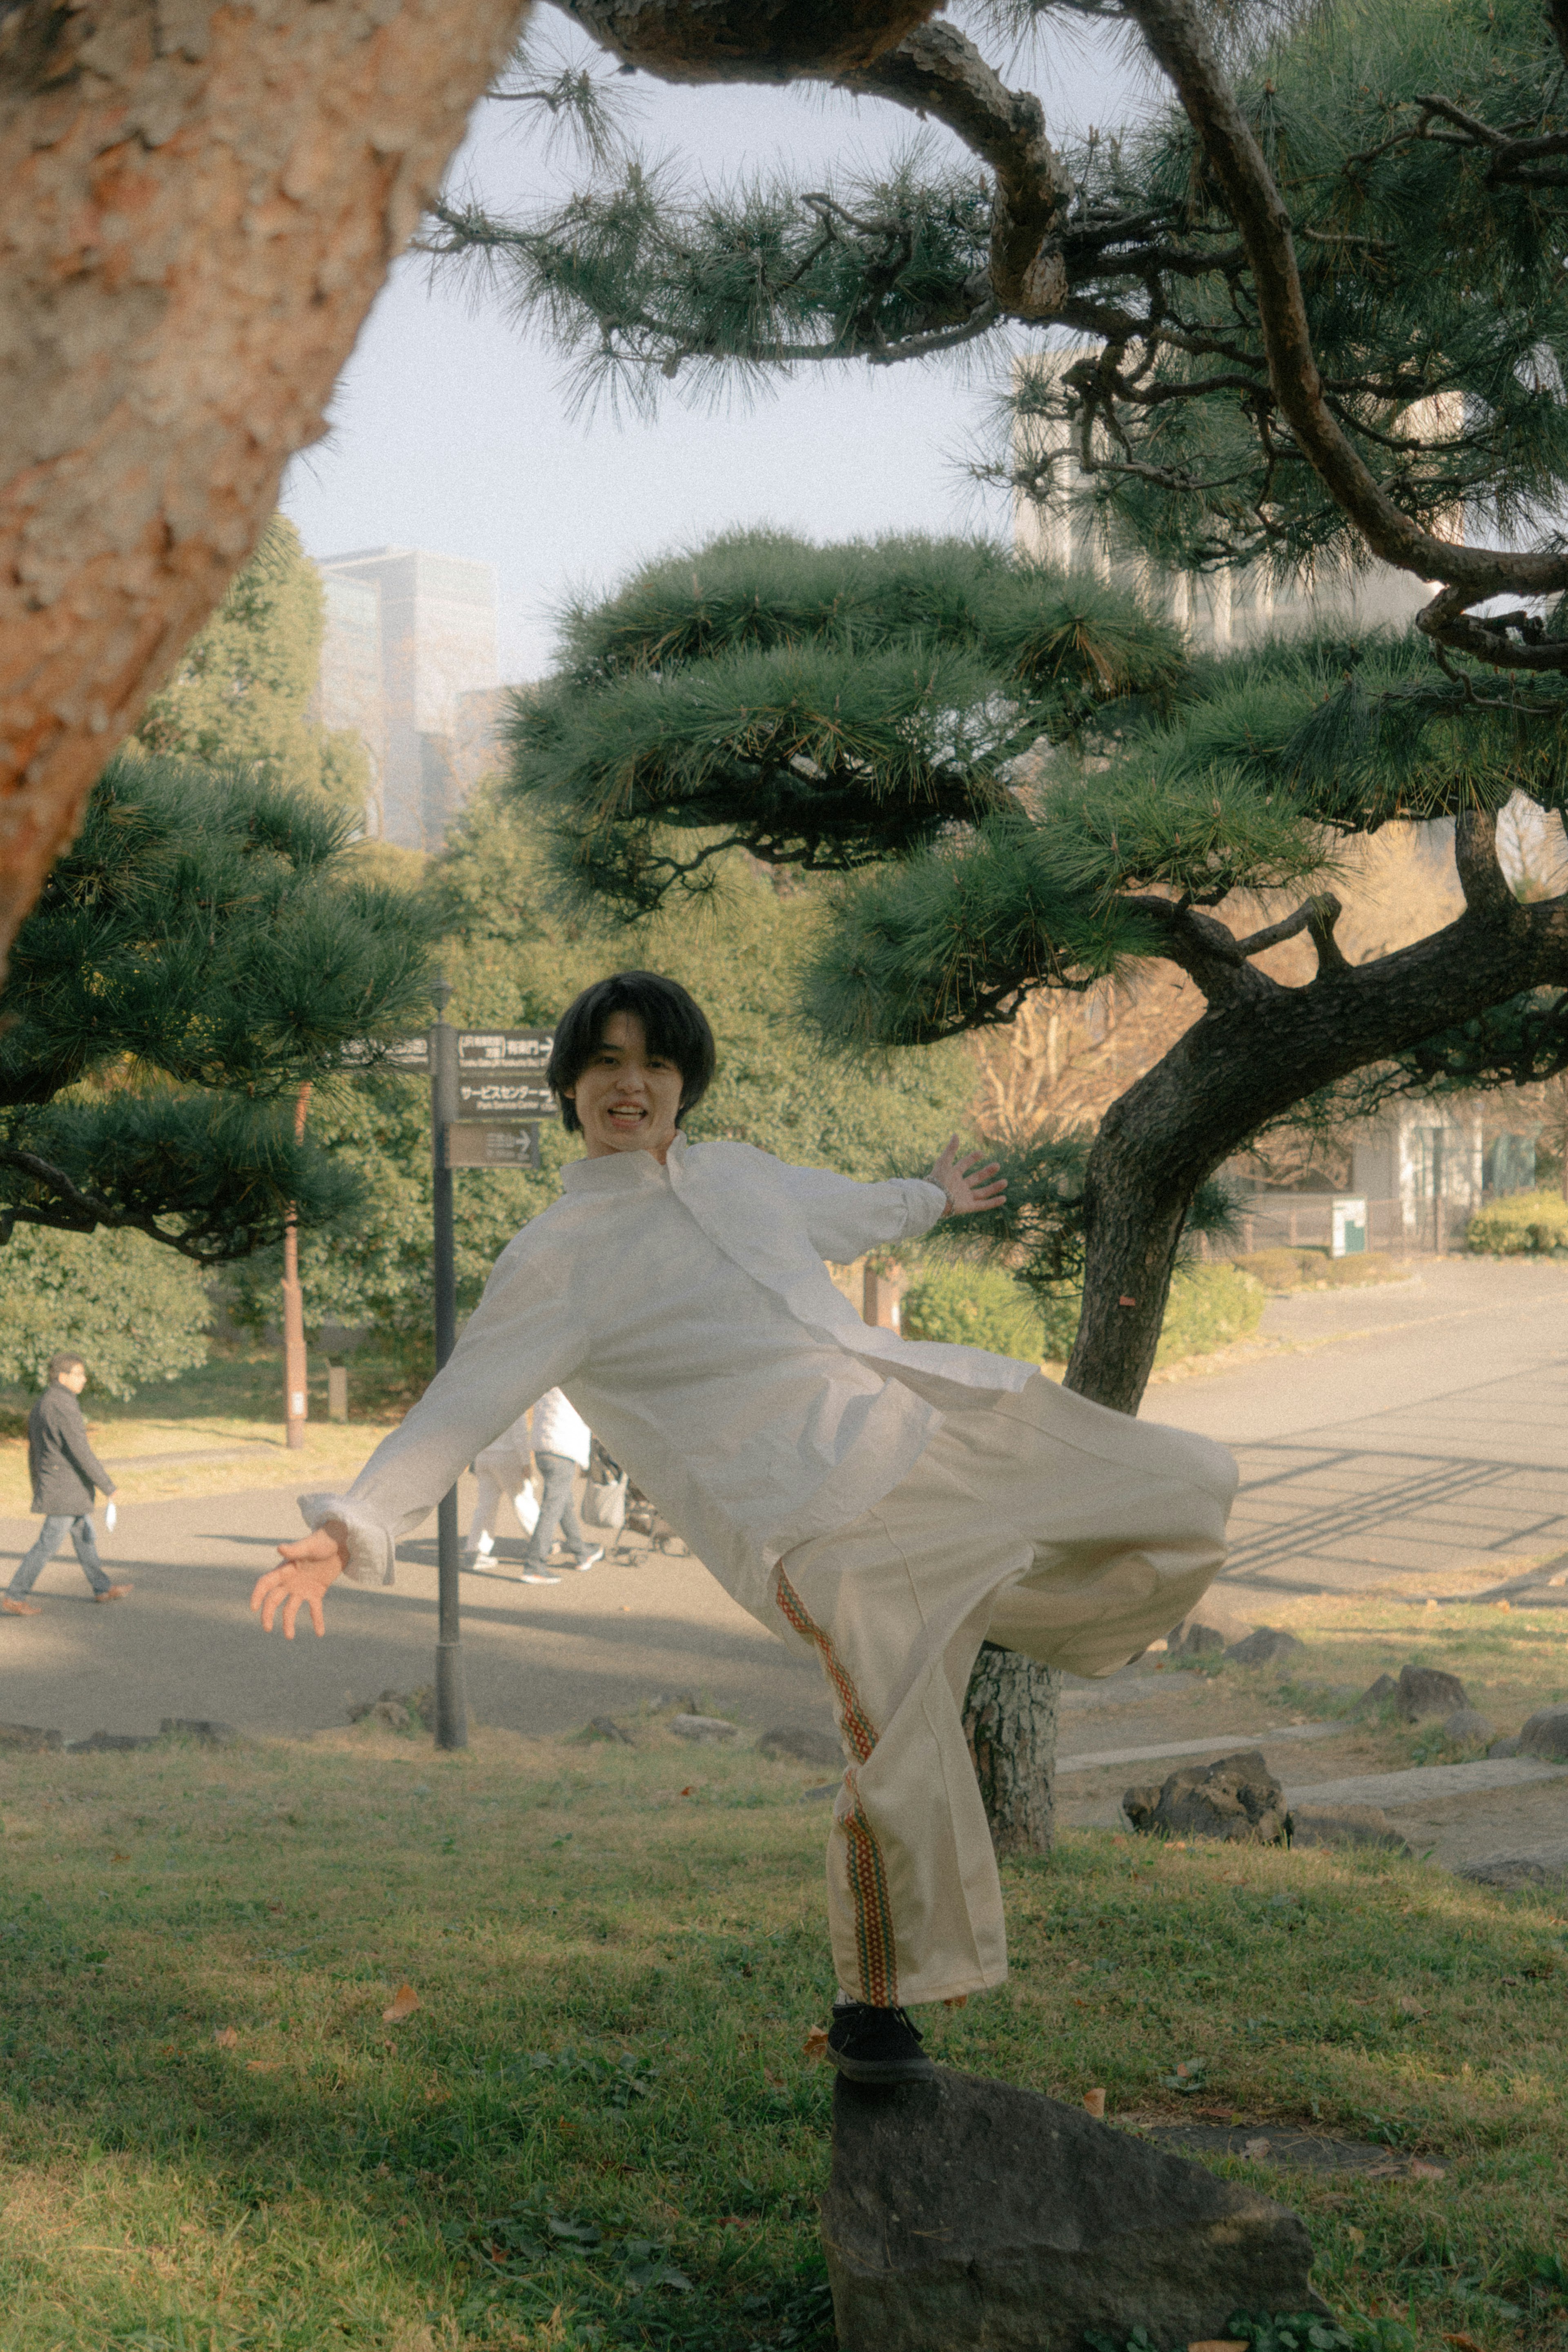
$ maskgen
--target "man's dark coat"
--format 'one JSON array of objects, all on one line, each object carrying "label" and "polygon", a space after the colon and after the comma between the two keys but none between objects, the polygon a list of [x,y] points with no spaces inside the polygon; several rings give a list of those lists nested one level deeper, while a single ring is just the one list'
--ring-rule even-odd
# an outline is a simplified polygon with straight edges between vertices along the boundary
[{"label": "man's dark coat", "polygon": [[33,1488],[32,1508],[37,1514],[77,1516],[92,1511],[96,1488],[107,1494],[114,1492],[114,1481],[91,1448],[78,1397],[55,1380],[32,1409],[28,1423],[29,1466]]}]

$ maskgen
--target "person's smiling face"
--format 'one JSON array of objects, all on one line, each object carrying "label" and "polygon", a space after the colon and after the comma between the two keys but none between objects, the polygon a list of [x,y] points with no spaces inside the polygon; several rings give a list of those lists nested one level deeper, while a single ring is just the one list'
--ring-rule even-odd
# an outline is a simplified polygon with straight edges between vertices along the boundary
[{"label": "person's smiling face", "polygon": [[684,1083],[682,1073],[673,1062],[649,1053],[642,1022],[635,1014],[617,1011],[607,1020],[603,1038],[567,1096],[574,1103],[589,1157],[639,1150],[650,1151],[662,1164],[676,1131]]}]

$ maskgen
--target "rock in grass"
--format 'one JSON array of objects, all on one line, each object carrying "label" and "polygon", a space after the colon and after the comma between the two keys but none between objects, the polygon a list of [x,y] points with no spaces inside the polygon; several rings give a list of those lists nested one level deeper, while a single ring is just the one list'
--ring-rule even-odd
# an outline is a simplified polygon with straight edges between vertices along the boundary
[{"label": "rock in grass", "polygon": [[1358,1710],[1370,1710],[1395,1697],[1399,1687],[1395,1677],[1385,1673],[1379,1675],[1362,1695],[1358,1704]]},{"label": "rock in grass", "polygon": [[630,1746],[635,1745],[632,1736],[611,1717],[601,1716],[591,1719],[581,1737],[590,1740],[600,1740]]},{"label": "rock in grass", "polygon": [[63,1734],[60,1730],[10,1723],[0,1723],[0,1752],[54,1752],[64,1748]]},{"label": "rock in grass", "polygon": [[1218,1655],[1252,1633],[1251,1623],[1212,1597],[1201,1603],[1175,1627],[1167,1638],[1167,1654],[1191,1656]]},{"label": "rock in grass", "polygon": [[1310,1847],[1346,1846],[1381,1848],[1406,1857],[1413,1852],[1396,1825],[1385,1811],[1376,1807],[1350,1805],[1334,1807],[1297,1806],[1291,1813],[1291,1842],[1292,1846]]},{"label": "rock in grass", "polygon": [[1282,1788],[1269,1769],[1260,1750],[1239,1752],[1210,1763],[1184,1766],[1170,1775],[1156,1794],[1149,1788],[1130,1788],[1124,1796],[1123,1810],[1134,1829],[1143,1833],[1273,1844],[1284,1843],[1286,1809]]},{"label": "rock in grass", "polygon": [[677,1714],[671,1718],[669,1728],[682,1738],[699,1742],[729,1740],[737,1737],[737,1727],[730,1721],[695,1714]]},{"label": "rock in grass", "polygon": [[1520,1754],[1520,1736],[1516,1734],[1498,1738],[1491,1742],[1488,1749],[1488,1760],[1513,1759]]},{"label": "rock in grass", "polygon": [[86,1738],[68,1744],[66,1752],[74,1754],[130,1751],[148,1748],[157,1744],[157,1736],[113,1733],[99,1729]]},{"label": "rock in grass", "polygon": [[1467,1706],[1455,1709],[1443,1722],[1443,1730],[1446,1737],[1456,1745],[1464,1746],[1488,1745],[1495,1737],[1495,1725],[1476,1708]]},{"label": "rock in grass", "polygon": [[161,1719],[161,1736],[189,1738],[201,1745],[215,1748],[228,1748],[237,1743],[238,1734],[235,1727],[216,1720],[164,1717]]},{"label": "rock in grass", "polygon": [[1525,1723],[1519,1735],[1519,1752],[1546,1760],[1568,1760],[1568,1705],[1558,1705],[1536,1711]]},{"label": "rock in grass", "polygon": [[376,1699],[350,1703],[347,1710],[349,1722],[358,1723],[368,1719],[404,1736],[413,1736],[419,1731],[434,1729],[434,1695],[433,1686],[425,1686],[405,1694],[391,1688],[383,1690]]},{"label": "rock in grass", "polygon": [[1248,1666],[1263,1665],[1304,1651],[1306,1644],[1286,1630],[1262,1626],[1242,1640],[1232,1643],[1224,1653],[1227,1662]]},{"label": "rock in grass", "polygon": [[838,2080],[834,2087],[831,2178],[821,2205],[822,2241],[843,2352],[1082,2352],[1085,2330],[1100,2330],[1120,2344],[1141,2326],[1159,2347],[1221,2337],[1237,2310],[1327,2313],[1308,2283],[1313,2250],[1302,2221],[1272,2200],[1091,2118],[1083,2110],[1005,2084],[941,2069],[935,2081],[889,2091]]},{"label": "rock in grass", "polygon": [[1413,1722],[1437,1717],[1446,1717],[1459,1708],[1469,1708],[1469,1701],[1465,1686],[1458,1677],[1437,1669],[1407,1664],[1401,1668],[1395,1694],[1397,1705],[1406,1720]]},{"label": "rock in grass", "polygon": [[816,1726],[787,1725],[766,1731],[758,1743],[759,1752],[769,1758],[787,1758],[821,1765],[841,1765],[843,1759],[840,1741],[835,1735]]},{"label": "rock in grass", "polygon": [[1459,1866],[1456,1874],[1467,1880],[1506,1892],[1557,1891],[1568,1888],[1568,1842],[1552,1846],[1520,1853],[1478,1857]]}]

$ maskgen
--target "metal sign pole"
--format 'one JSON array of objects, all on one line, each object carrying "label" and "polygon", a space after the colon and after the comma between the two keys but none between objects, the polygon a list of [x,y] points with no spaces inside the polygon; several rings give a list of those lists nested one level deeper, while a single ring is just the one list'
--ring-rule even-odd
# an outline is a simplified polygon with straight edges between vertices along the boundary
[{"label": "metal sign pole", "polygon": [[[447,1145],[456,1109],[457,1055],[456,1033],[444,1017],[452,988],[440,979],[431,991],[438,1015],[432,1031],[431,1084],[432,1089],[434,1329],[436,1370],[445,1366],[455,1343],[455,1287],[453,1178]],[[464,1748],[469,1744],[460,1629],[458,1501],[455,1485],[442,1498],[438,1507],[438,1640],[435,1668],[435,1745],[442,1749]]]}]

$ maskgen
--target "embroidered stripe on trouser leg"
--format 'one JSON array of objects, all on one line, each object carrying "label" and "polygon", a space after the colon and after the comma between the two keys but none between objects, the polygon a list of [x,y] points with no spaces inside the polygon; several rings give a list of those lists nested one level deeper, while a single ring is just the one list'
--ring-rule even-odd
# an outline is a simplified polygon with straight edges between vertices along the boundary
[{"label": "embroidered stripe on trouser leg", "polygon": [[793,1548],[779,1565],[776,1601],[784,1619],[821,1657],[851,1764],[835,1806],[828,1854],[830,1926],[836,1969],[846,1991],[879,2005],[931,2001],[997,1984],[1006,1976],[1005,1930],[996,1863],[962,1724],[962,1706],[978,1645],[988,1636],[1081,1674],[1106,1674],[1137,1654],[1195,1604],[1224,1559],[1223,1528],[1236,1477],[1229,1455],[1207,1441],[1110,1412],[1039,1379],[997,1405],[946,1416],[917,1465],[881,1504],[845,1528]]}]

